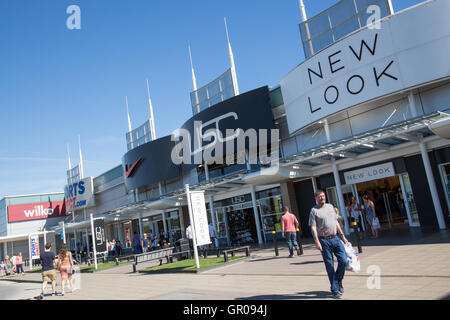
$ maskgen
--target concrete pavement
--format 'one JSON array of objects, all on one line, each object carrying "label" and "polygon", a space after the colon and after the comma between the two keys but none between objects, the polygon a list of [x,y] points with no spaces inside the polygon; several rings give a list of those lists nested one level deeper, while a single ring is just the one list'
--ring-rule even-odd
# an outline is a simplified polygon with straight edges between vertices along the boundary
[{"label": "concrete pavement", "polygon": [[[310,241],[304,244],[304,255],[287,258],[288,251],[284,243],[280,243],[280,257],[275,257],[273,248],[253,250],[249,259],[195,274],[179,273],[162,274],[132,273],[131,264],[99,272],[78,274],[81,279],[81,289],[63,296],[46,297],[46,300],[105,300],[144,300],[148,299],[161,300],[195,300],[272,299],[294,300],[307,299],[331,299],[329,291],[330,287],[321,255]],[[442,231],[431,234],[425,234],[418,230],[401,228],[381,233],[381,238],[363,240],[363,251],[360,255],[361,271],[357,273],[347,271],[344,280],[345,293],[342,299],[359,300],[425,300],[450,299],[450,231]],[[40,282],[40,274],[28,274],[16,280],[21,282],[28,281],[36,283]],[[148,267],[150,263],[139,265],[139,269]],[[350,236],[350,240],[355,248],[354,237]]]}]

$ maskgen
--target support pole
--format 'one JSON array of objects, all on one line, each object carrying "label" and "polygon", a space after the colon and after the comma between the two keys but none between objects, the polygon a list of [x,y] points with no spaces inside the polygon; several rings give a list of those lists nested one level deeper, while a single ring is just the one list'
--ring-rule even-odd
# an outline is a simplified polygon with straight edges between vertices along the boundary
[{"label": "support pole", "polygon": [[446,229],[446,226],[441,206],[439,199],[435,181],[430,162],[427,150],[426,149],[426,145],[421,138],[419,145],[423,161],[428,182],[430,189],[438,223],[440,229]]},{"label": "support pole", "polygon": [[216,233],[215,242],[215,246],[216,248],[220,247],[218,245],[217,229],[216,226],[217,226],[216,222],[216,218],[214,210],[214,206],[213,197],[212,195],[209,200],[209,204],[211,216],[211,220]]},{"label": "support pole", "polygon": [[190,197],[189,186],[187,183],[185,186],[186,196],[188,204],[189,217],[190,221],[191,230],[194,250],[194,257],[196,265],[196,268],[199,269],[200,267],[198,255],[197,244],[194,223],[191,201]]},{"label": "support pole", "polygon": [[95,233],[94,228],[94,224],[93,215],[92,213],[90,214],[91,226],[92,239],[93,245],[93,252],[94,260],[95,270],[99,269],[98,268],[97,262],[96,249]]},{"label": "support pole", "polygon": [[252,183],[251,186],[251,194],[254,212],[254,216],[256,225],[258,241],[259,245],[261,246],[263,243],[261,235],[261,229],[259,215],[256,200],[255,186]]}]

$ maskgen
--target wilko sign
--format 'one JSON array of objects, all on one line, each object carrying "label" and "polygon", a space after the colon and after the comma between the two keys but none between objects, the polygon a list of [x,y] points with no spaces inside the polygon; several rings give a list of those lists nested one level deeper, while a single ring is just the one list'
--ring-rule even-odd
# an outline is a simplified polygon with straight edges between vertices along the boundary
[{"label": "wilko sign", "polygon": [[13,222],[43,219],[61,217],[66,215],[64,201],[57,201],[55,202],[51,202],[28,204],[12,205],[8,206],[8,222]]},{"label": "wilko sign", "polygon": [[93,188],[92,177],[88,177],[74,182],[70,185],[66,185],[64,190],[65,194],[66,210],[68,211],[72,211],[92,206],[94,205],[93,200]]}]

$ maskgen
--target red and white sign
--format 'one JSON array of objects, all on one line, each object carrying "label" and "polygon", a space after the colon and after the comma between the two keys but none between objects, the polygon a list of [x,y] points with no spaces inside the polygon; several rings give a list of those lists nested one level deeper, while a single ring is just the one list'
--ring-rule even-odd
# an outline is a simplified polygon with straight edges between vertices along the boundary
[{"label": "red and white sign", "polygon": [[65,208],[64,201],[56,201],[54,202],[49,202],[29,204],[12,205],[8,206],[8,222],[13,222],[35,220],[60,217],[66,216],[66,212]]}]

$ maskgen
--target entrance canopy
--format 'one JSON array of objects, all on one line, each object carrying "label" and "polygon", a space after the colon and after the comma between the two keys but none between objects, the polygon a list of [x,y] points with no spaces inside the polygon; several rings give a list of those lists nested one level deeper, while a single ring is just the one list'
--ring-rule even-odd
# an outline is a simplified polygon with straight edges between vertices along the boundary
[{"label": "entrance canopy", "polygon": [[389,150],[394,146],[411,141],[418,142],[422,139],[434,135],[428,126],[434,123],[450,117],[450,115],[440,112],[414,118],[403,122],[369,131],[349,138],[336,141],[289,156],[280,160],[281,167],[290,167],[295,170],[306,168],[312,169],[317,166],[330,163],[332,159],[338,160],[359,157],[357,156],[377,150]]}]

